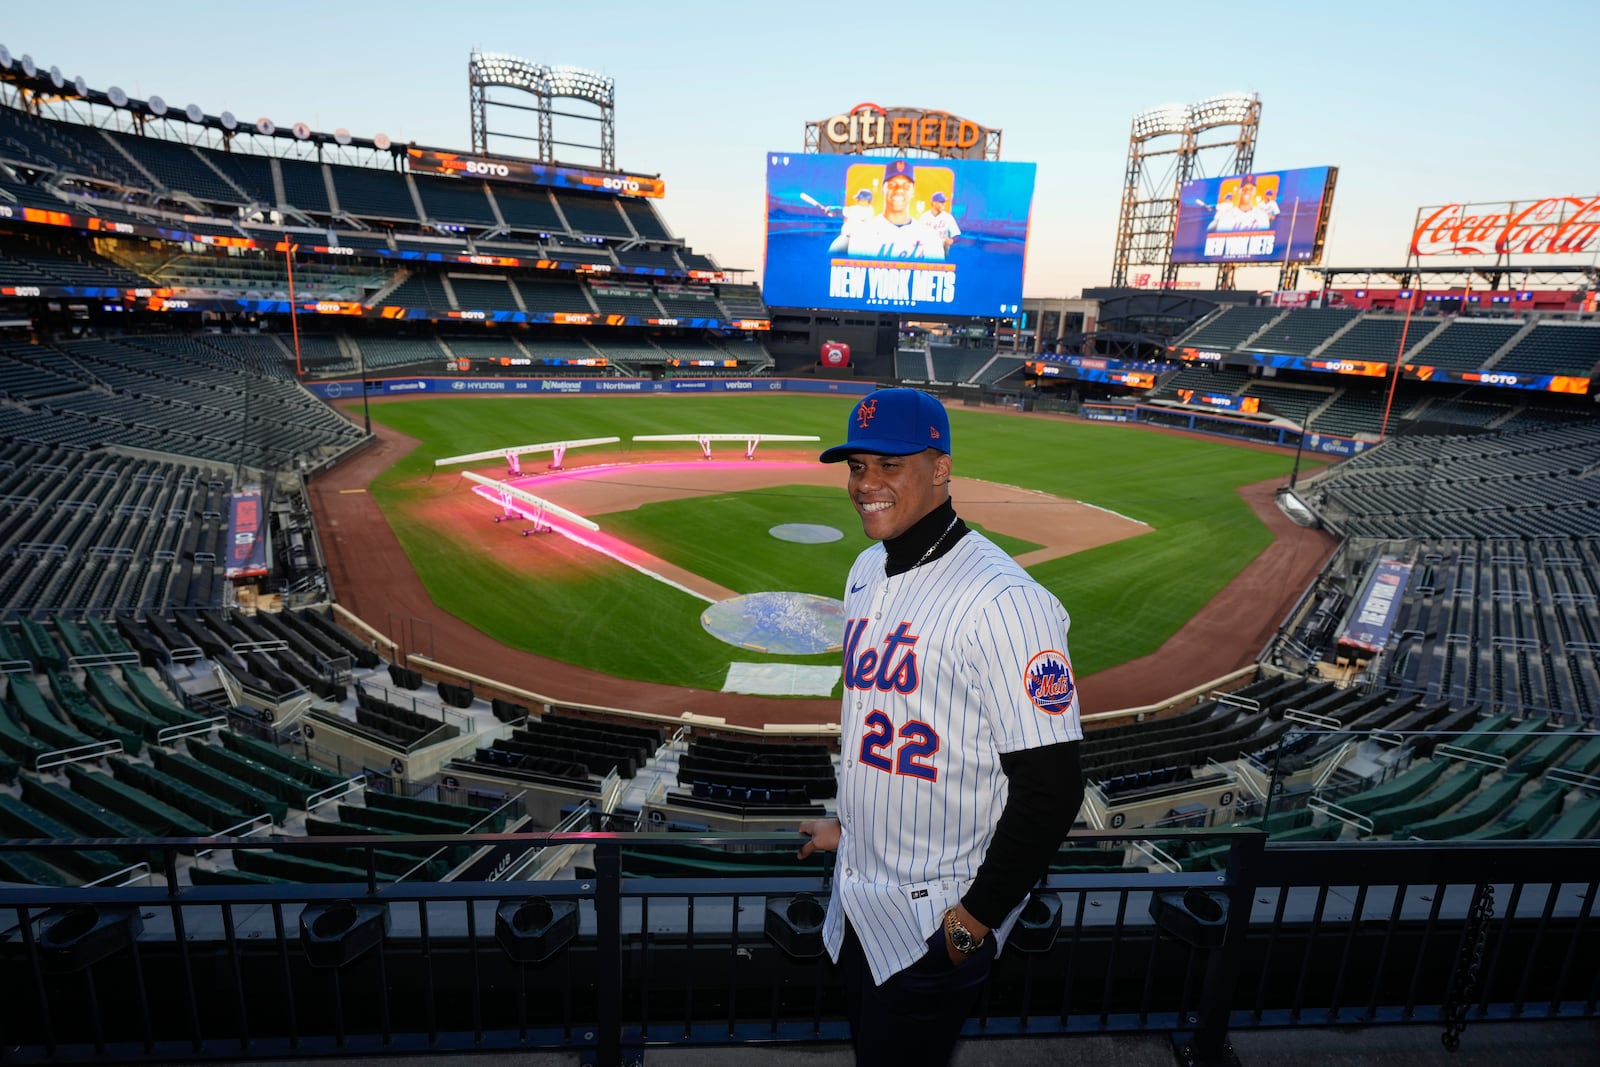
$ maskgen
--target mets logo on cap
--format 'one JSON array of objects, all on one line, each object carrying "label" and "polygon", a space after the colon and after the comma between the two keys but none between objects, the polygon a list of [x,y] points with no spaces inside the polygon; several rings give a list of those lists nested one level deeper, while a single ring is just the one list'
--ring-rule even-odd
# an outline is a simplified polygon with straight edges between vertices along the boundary
[{"label": "mets logo on cap", "polygon": [[1029,662],[1025,671],[1024,681],[1030,701],[1043,712],[1053,715],[1062,714],[1070,709],[1075,693],[1075,685],[1069,663],[1064,654],[1056,650],[1045,650],[1035,655]]},{"label": "mets logo on cap", "polygon": [[867,428],[876,414],[877,403],[876,399],[869,399],[861,402],[858,406],[856,413],[856,418],[859,425],[863,429]]}]

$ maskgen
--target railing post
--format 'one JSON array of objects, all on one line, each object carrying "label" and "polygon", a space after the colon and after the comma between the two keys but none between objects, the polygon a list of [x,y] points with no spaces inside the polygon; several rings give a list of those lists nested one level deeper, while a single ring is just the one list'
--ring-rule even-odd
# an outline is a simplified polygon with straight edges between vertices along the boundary
[{"label": "railing post", "polygon": [[596,881],[594,896],[596,920],[596,1067],[611,1067],[622,1064],[622,983],[623,977],[621,923],[621,847],[613,839],[597,841],[594,846]]},{"label": "railing post", "polygon": [[1195,1067],[1210,1067],[1214,1065],[1237,1065],[1239,1061],[1228,1039],[1228,1023],[1250,923],[1251,908],[1256,894],[1256,872],[1268,836],[1263,831],[1233,837],[1223,888],[1229,903],[1221,946],[1208,950],[1194,1032],[1186,1039],[1176,1034],[1180,1061]]}]

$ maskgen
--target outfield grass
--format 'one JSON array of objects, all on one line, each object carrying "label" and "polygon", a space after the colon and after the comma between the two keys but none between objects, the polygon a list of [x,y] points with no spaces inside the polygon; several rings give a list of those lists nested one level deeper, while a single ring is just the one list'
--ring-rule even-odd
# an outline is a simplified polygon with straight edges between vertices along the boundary
[{"label": "outfield grass", "polygon": [[[505,644],[628,678],[720,689],[730,661],[770,659],[830,663],[837,657],[766,657],[734,648],[706,635],[697,621],[705,603],[558,538],[539,538],[536,549],[567,559],[558,576],[533,578],[497,561],[464,552],[448,530],[435,530],[417,519],[408,505],[434,494],[453,471],[434,472],[434,459],[511,444],[618,435],[630,459],[675,446],[628,445],[633,434],[748,432],[818,434],[824,447],[842,438],[851,398],[780,395],[422,399],[375,405],[371,417],[424,443],[374,483],[372,490],[435,602]],[[1030,571],[1057,594],[1073,616],[1072,655],[1084,675],[1136,658],[1157,648],[1268,544],[1271,535],[1235,492],[1237,486],[1287,475],[1293,458],[1206,439],[1153,433],[1111,424],[1025,418],[955,406],[950,410],[956,474],[1035,489],[1102,507],[1154,526],[1154,532],[1035,566]],[[867,542],[844,494],[842,470],[839,491],[797,486],[653,504],[602,521],[603,528],[699,575],[742,592],[784,589],[838,596],[850,562]],[[843,541],[808,546],[776,540],[766,530],[781,522],[823,523],[845,531]],[[997,538],[1014,555],[1034,546]]]}]

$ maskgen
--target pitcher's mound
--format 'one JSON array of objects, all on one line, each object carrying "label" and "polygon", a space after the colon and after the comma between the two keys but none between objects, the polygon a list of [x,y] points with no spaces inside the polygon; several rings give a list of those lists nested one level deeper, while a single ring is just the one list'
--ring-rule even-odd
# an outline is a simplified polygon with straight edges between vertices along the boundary
[{"label": "pitcher's mound", "polygon": [[818,595],[794,592],[760,592],[734,597],[714,604],[701,614],[701,624],[707,632],[726,643],[760,652],[785,655],[808,655],[842,650],[844,622],[842,601]]},{"label": "pitcher's mound", "polygon": [[769,534],[778,539],[794,543],[817,544],[834,542],[842,539],[844,535],[842,531],[832,526],[817,524],[788,523],[773,526],[769,530]]}]

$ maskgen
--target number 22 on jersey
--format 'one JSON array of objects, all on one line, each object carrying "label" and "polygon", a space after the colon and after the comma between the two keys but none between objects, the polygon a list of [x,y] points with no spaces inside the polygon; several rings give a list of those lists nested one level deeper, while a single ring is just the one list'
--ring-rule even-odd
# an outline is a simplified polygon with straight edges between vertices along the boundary
[{"label": "number 22 on jersey", "polygon": [[933,782],[938,781],[938,769],[928,762],[940,749],[940,737],[927,723],[912,720],[896,730],[888,715],[881,710],[875,709],[864,718],[865,732],[861,740],[859,759],[864,764],[886,773],[905,775]]}]

